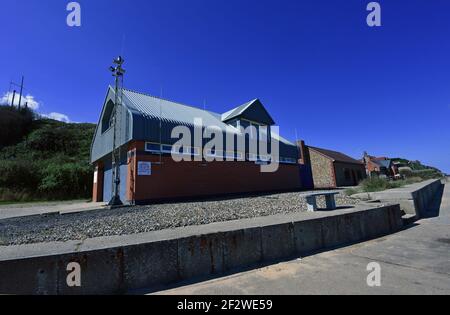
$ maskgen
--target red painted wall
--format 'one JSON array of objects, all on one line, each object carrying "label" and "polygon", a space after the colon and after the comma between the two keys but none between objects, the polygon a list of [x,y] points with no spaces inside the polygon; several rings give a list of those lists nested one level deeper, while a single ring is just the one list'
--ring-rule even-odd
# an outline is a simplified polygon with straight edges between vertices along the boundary
[{"label": "red painted wall", "polygon": [[[161,161],[159,156],[142,154],[144,150],[144,142],[136,142],[129,145],[129,151],[138,153],[135,157],[132,153],[128,160],[127,196],[130,200],[141,201],[147,201],[164,199],[183,198],[239,193],[295,190],[301,189],[301,185],[298,165],[290,165],[280,164],[279,170],[274,173],[260,173],[260,166],[250,162],[213,162],[209,163],[195,162],[184,162],[176,163],[170,156],[162,156]],[[137,164],[138,160],[152,162],[152,176],[136,176]]]}]

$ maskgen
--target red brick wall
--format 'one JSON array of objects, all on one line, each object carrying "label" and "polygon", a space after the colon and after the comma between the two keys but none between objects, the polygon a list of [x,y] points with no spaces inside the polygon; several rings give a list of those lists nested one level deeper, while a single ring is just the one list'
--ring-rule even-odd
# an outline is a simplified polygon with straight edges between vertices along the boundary
[{"label": "red brick wall", "polygon": [[[177,163],[172,160],[171,156],[163,156],[160,163],[160,157],[152,155],[140,155],[144,150],[144,143],[139,142],[130,146],[129,151],[137,149],[137,158],[129,158],[129,163],[127,184],[129,200],[142,201],[158,199],[185,198],[192,197],[238,193],[295,190],[301,188],[298,165],[281,165],[278,171],[274,173],[260,173],[260,166],[250,162],[213,162],[209,163],[195,162],[183,162]],[[152,176],[136,176],[137,161],[147,161],[152,162]],[[135,191],[133,193],[133,182]]]}]

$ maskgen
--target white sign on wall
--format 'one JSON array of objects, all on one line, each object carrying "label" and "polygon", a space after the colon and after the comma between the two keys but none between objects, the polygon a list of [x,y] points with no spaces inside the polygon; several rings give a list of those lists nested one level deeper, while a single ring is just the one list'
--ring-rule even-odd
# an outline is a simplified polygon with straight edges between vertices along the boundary
[{"label": "white sign on wall", "polygon": [[95,170],[94,175],[94,184],[97,184],[98,182],[98,172],[99,171]]},{"label": "white sign on wall", "polygon": [[138,176],[151,176],[152,174],[152,166],[151,162],[138,162]]}]

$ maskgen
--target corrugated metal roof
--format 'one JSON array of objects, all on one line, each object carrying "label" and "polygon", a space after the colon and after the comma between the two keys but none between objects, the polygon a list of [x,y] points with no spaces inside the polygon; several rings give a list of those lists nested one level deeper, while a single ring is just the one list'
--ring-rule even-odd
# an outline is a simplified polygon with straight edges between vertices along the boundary
[{"label": "corrugated metal roof", "polygon": [[162,118],[163,121],[180,125],[186,125],[193,126],[194,122],[194,119],[202,119],[204,126],[216,126],[222,129],[229,128],[230,126],[224,123],[219,119],[220,115],[194,107],[182,104],[129,90],[124,90],[123,104],[133,111],[137,111],[142,114],[145,118],[156,119]]},{"label": "corrugated metal roof", "polygon": [[[215,126],[229,133],[241,134],[238,129],[222,121],[223,117],[228,117],[225,119],[229,121],[229,117],[237,117],[251,105],[259,100],[256,99],[251,101],[232,110],[227,113],[223,114],[216,113],[176,102],[171,101],[145,94],[125,89],[123,91],[123,104],[130,110],[136,114],[139,114],[148,120],[159,120],[161,116],[163,123],[169,123],[173,125],[184,125],[193,126],[194,119],[198,118],[202,119],[203,126]],[[272,133],[272,137],[282,143],[289,145],[295,146],[295,144],[277,134]]]},{"label": "corrugated metal roof", "polygon": [[[120,112],[124,119],[120,119],[120,136],[118,140],[118,145],[123,145],[132,140],[171,144],[177,140],[172,137],[173,128],[180,125],[187,126],[191,131],[194,126],[194,118],[201,118],[203,123],[203,127],[213,126],[218,127],[222,131],[224,135],[227,133],[240,134],[240,130],[222,121],[222,114],[207,111],[191,106],[171,101],[126,89],[123,90],[123,100]],[[109,87],[95,134],[91,148],[91,161],[94,162],[110,154],[112,150],[112,129],[104,130],[102,125],[106,122],[109,127],[109,118],[104,116],[108,114],[107,108],[113,106],[115,96],[113,87]],[[291,142],[272,132],[272,138],[278,140],[280,145],[280,156],[298,158],[298,148]],[[246,110],[245,106],[239,108]],[[258,104],[258,108],[263,107]]]}]

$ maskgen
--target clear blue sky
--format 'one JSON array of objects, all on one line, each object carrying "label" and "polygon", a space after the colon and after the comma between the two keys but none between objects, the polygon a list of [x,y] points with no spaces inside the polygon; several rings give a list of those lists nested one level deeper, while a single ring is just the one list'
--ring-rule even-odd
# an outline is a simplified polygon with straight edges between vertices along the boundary
[{"label": "clear blue sky", "polygon": [[113,80],[107,70],[113,57],[123,52],[126,59],[126,87],[159,96],[162,87],[165,98],[202,107],[205,98],[210,111],[224,112],[253,98],[260,98],[269,110],[287,138],[294,140],[296,127],[300,138],[304,138],[309,144],[342,151],[359,158],[365,150],[374,155],[400,156],[421,161],[450,172],[450,0],[413,0],[379,1],[382,7],[382,28],[369,28],[366,23],[368,0],[121,0],[82,0],[82,28],[69,28],[66,24],[66,0],[0,0],[2,47],[0,51],[0,97],[8,91],[10,80],[19,81],[22,74],[26,77],[26,91],[40,103],[41,113],[61,112],[77,122],[97,122],[107,87]]}]

